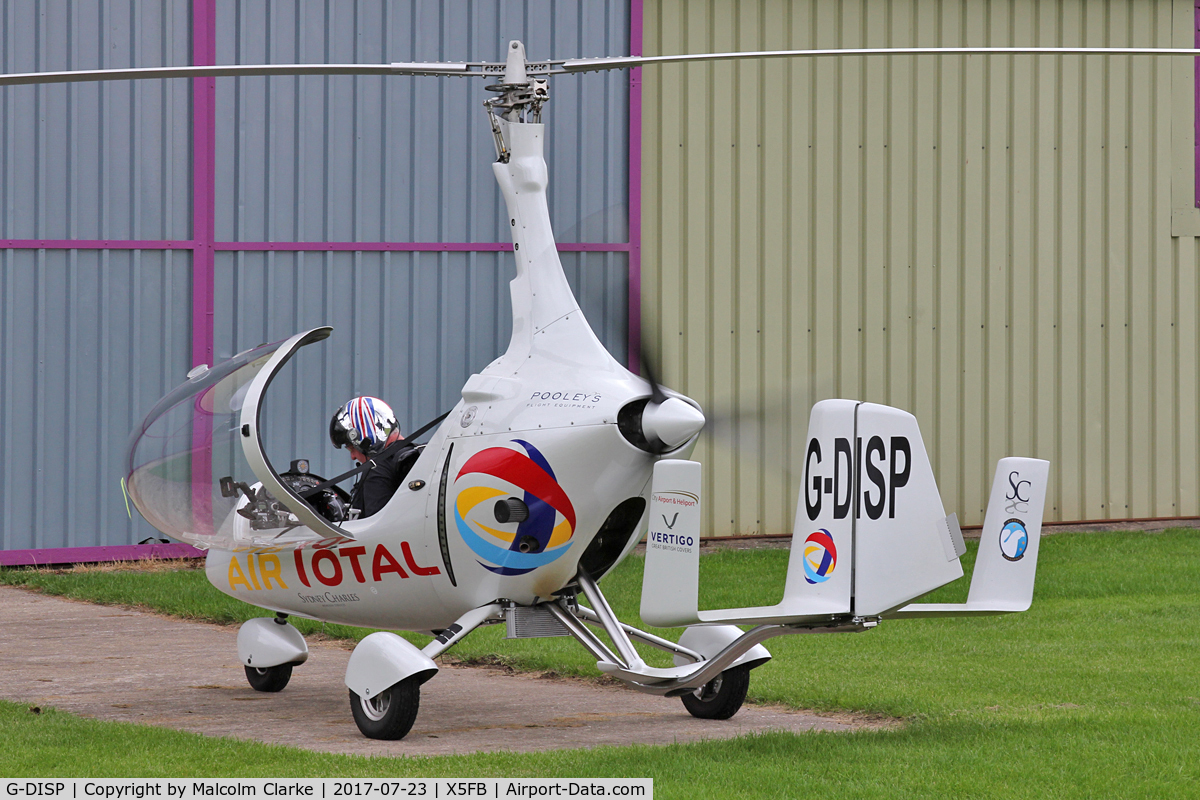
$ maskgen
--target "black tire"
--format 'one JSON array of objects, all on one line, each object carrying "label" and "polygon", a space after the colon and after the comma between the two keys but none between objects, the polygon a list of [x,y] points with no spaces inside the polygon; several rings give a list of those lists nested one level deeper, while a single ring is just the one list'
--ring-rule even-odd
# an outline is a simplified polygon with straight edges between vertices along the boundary
[{"label": "black tire", "polygon": [[261,692],[279,692],[288,685],[292,672],[293,664],[286,664],[267,668],[257,668],[249,666],[244,667],[247,679],[252,688]]},{"label": "black tire", "polygon": [[691,693],[682,695],[681,699],[688,712],[697,718],[725,720],[735,715],[745,701],[748,692],[750,668],[746,666],[737,666],[724,671],[713,680]]},{"label": "black tire", "polygon": [[362,734],[368,738],[384,740],[400,740],[412,729],[419,709],[420,683],[416,675],[398,683],[371,698],[360,697],[353,690],[349,691],[351,710],[356,724]]}]

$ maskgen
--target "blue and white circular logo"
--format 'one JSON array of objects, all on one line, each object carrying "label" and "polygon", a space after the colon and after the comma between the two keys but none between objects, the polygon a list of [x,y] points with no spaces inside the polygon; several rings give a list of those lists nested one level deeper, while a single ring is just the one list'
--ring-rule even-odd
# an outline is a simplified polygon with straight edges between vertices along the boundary
[{"label": "blue and white circular logo", "polygon": [[999,542],[1002,554],[1005,559],[1011,561],[1018,561],[1024,556],[1028,543],[1028,535],[1024,523],[1018,519],[1010,519],[1004,525],[1000,533]]}]

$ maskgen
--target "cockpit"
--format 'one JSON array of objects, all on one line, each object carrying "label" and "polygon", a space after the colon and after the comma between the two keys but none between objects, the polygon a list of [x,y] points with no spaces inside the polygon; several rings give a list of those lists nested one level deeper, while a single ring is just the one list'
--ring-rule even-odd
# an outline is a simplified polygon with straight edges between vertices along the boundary
[{"label": "cockpit", "polygon": [[132,436],[127,454],[126,489],[145,519],[164,533],[198,547],[236,550],[330,546],[353,538],[339,526],[348,518],[349,496],[340,487],[311,473],[306,459],[293,459],[286,471],[278,472],[264,454],[258,417],[267,386],[292,355],[303,346],[328,338],[332,328],[323,327],[243,352],[215,366],[194,368],[185,382],[159,401]]}]

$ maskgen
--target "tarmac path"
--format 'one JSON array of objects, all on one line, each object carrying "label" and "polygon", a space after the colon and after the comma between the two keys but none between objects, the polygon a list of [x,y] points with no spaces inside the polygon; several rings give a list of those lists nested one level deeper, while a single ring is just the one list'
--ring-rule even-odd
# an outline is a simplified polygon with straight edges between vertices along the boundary
[{"label": "tarmac path", "polygon": [[413,729],[403,741],[385,742],[363,738],[352,720],[343,676],[351,651],[332,642],[310,641],[310,660],[294,670],[289,687],[274,695],[251,690],[236,656],[236,627],[185,621],[145,612],[55,598],[24,589],[0,587],[0,698],[33,705],[50,706],[85,717],[137,723],[345,754],[427,756],[492,751],[524,752],[638,743],[655,744],[730,737],[761,731],[851,730],[869,724],[775,707],[747,705],[728,722],[691,718],[679,700],[641,694],[619,687],[483,668],[447,666],[422,687],[421,708]]}]

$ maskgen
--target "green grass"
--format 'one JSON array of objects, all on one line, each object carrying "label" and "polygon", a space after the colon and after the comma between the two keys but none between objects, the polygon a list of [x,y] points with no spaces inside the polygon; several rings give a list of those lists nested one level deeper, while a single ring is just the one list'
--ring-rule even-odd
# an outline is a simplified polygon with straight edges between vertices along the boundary
[{"label": "green grass", "polygon": [[0,702],[0,775],[14,777],[562,777],[652,777],[657,798],[791,797],[854,798],[939,797],[1070,798],[1119,797],[1171,798],[1197,796],[1195,735],[1183,733],[1193,716],[1128,714],[1098,719],[1084,715],[1047,715],[1026,719],[952,718],[921,723],[900,731],[797,735],[776,733],[681,745],[613,747],[532,754],[499,753],[433,758],[374,758],[332,755],[119,723],[102,723],[52,711],[33,716],[23,707]]},{"label": "green grass", "polygon": [[[901,729],[840,734],[772,734],[684,745],[612,748],[529,755],[498,754],[426,759],[370,759],[325,755],[127,725],[89,721],[50,711],[36,716],[20,705],[0,704],[0,775],[41,776],[205,775],[258,776],[344,775],[652,777],[659,797],[792,796],[851,797],[1200,797],[1200,596],[1200,533],[1179,530],[1162,533],[1062,534],[1042,540],[1036,601],[1028,613],[1008,617],[884,622],[877,630],[855,635],[782,637],[766,643],[775,659],[753,673],[751,699],[817,709],[862,711],[905,718]],[[211,589],[200,572],[59,572],[0,570],[0,582],[32,585],[48,592],[99,602],[137,604],[188,617],[233,622],[263,613]],[[786,551],[727,551],[702,558],[701,595],[710,607],[754,605],[777,600],[786,566]],[[500,628],[476,632],[454,651],[463,658],[498,659],[520,668],[596,676],[594,662],[570,639],[503,641]],[[641,562],[632,558],[604,581],[605,592],[622,618],[637,623]],[[965,579],[928,596],[932,603],[965,599]],[[366,631],[326,625],[327,634],[361,637]]]}]

